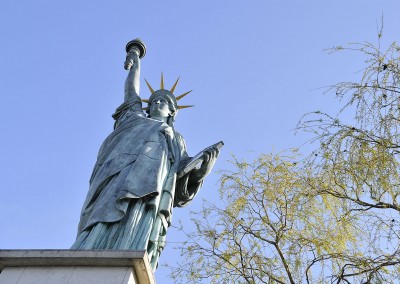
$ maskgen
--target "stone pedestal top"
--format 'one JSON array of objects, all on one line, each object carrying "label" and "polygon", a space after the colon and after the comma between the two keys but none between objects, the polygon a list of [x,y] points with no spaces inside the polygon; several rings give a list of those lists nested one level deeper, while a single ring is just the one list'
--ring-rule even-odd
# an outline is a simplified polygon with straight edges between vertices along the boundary
[{"label": "stone pedestal top", "polygon": [[131,251],[109,250],[0,250],[0,272],[7,268],[24,267],[41,267],[45,269],[45,267],[109,267],[128,267],[133,268],[139,283],[154,284],[154,277],[145,251]]}]

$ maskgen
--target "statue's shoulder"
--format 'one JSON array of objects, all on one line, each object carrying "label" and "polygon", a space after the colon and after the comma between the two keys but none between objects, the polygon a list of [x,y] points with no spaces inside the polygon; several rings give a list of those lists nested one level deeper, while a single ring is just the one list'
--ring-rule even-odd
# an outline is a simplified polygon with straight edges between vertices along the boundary
[{"label": "statue's shoulder", "polygon": [[112,116],[115,120],[115,124],[114,128],[116,128],[124,122],[128,121],[130,117],[135,116],[145,117],[145,115],[142,110],[142,103],[140,99],[137,99],[133,100],[127,101],[121,104],[116,110]]},{"label": "statue's shoulder", "polygon": [[184,138],[180,133],[175,130],[174,131],[174,135],[177,142],[178,143],[181,150],[186,151],[187,147],[186,148],[186,143]]},{"label": "statue's shoulder", "polygon": [[176,138],[183,141],[184,142],[185,141],[183,137],[179,132],[174,129],[174,133]]}]

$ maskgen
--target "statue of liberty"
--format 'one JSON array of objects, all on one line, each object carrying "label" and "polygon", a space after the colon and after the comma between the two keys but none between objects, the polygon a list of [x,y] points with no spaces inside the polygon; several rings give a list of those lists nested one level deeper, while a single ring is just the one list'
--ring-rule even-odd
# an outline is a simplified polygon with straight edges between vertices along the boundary
[{"label": "statue of liberty", "polygon": [[[171,225],[172,207],[183,207],[192,200],[201,187],[204,179],[210,172],[218,157],[220,144],[209,147],[201,153],[200,166],[188,168],[188,164],[194,163],[194,159],[188,156],[184,139],[174,128],[174,123],[178,110],[189,106],[179,106],[177,102],[190,92],[175,97],[174,92],[179,80],[177,80],[170,90],[164,89],[164,79],[161,75],[161,85],[159,90],[154,91],[150,84],[145,81],[152,94],[148,100],[139,98],[140,60],[146,52],[145,46],[139,38],[128,43],[126,48],[127,52],[125,67],[129,71],[125,84],[125,93],[124,102],[118,107],[113,115],[115,121],[114,130],[105,140],[101,146],[90,180],[90,187],[81,214],[77,238],[71,249],[105,249],[128,250],[146,250],[153,270],[156,269],[160,254],[165,245],[167,229]],[[148,107],[142,108],[142,102],[148,103]]]}]

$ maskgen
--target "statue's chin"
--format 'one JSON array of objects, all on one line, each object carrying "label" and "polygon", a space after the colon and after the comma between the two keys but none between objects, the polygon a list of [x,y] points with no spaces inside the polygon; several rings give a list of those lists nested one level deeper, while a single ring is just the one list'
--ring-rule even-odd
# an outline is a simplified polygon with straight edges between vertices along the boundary
[{"label": "statue's chin", "polygon": [[163,113],[161,113],[158,109],[154,109],[156,110],[151,111],[149,117],[157,120],[162,120],[162,121],[168,118],[168,115],[163,115]]}]

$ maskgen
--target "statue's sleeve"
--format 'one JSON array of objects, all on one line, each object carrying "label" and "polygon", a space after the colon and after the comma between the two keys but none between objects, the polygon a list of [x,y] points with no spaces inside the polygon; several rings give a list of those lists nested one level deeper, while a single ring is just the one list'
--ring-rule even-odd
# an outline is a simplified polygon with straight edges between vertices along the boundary
[{"label": "statue's sleeve", "polygon": [[[203,183],[203,181],[198,182],[193,184],[189,183],[189,180],[191,172],[176,180],[175,196],[174,201],[174,207],[184,207],[193,200],[197,193],[200,189]],[[180,164],[186,164],[192,159],[188,155],[186,149],[185,141],[183,139],[179,134],[179,138],[181,149],[182,149],[181,154],[181,159]]]},{"label": "statue's sleeve", "polygon": [[139,97],[137,96],[123,103],[117,108],[115,112],[112,116],[115,119],[114,128],[115,129],[130,117],[130,116],[135,115],[145,116],[142,110],[142,103]]},{"label": "statue's sleeve", "polygon": [[203,181],[198,182],[194,184],[189,184],[190,171],[189,173],[182,177],[177,180],[176,187],[174,203],[174,207],[183,207],[185,206],[193,200],[197,193],[200,189],[203,183]]},{"label": "statue's sleeve", "polygon": [[[115,121],[114,126],[114,130],[128,121],[130,116],[134,115],[145,116],[142,110],[142,103],[140,97],[136,96],[127,101],[123,103],[117,108],[112,116]],[[100,167],[100,166],[96,161],[90,180],[91,184],[96,174]],[[109,138],[108,136],[101,146],[99,150],[98,158],[101,153],[103,153],[104,147],[108,146]]]}]

